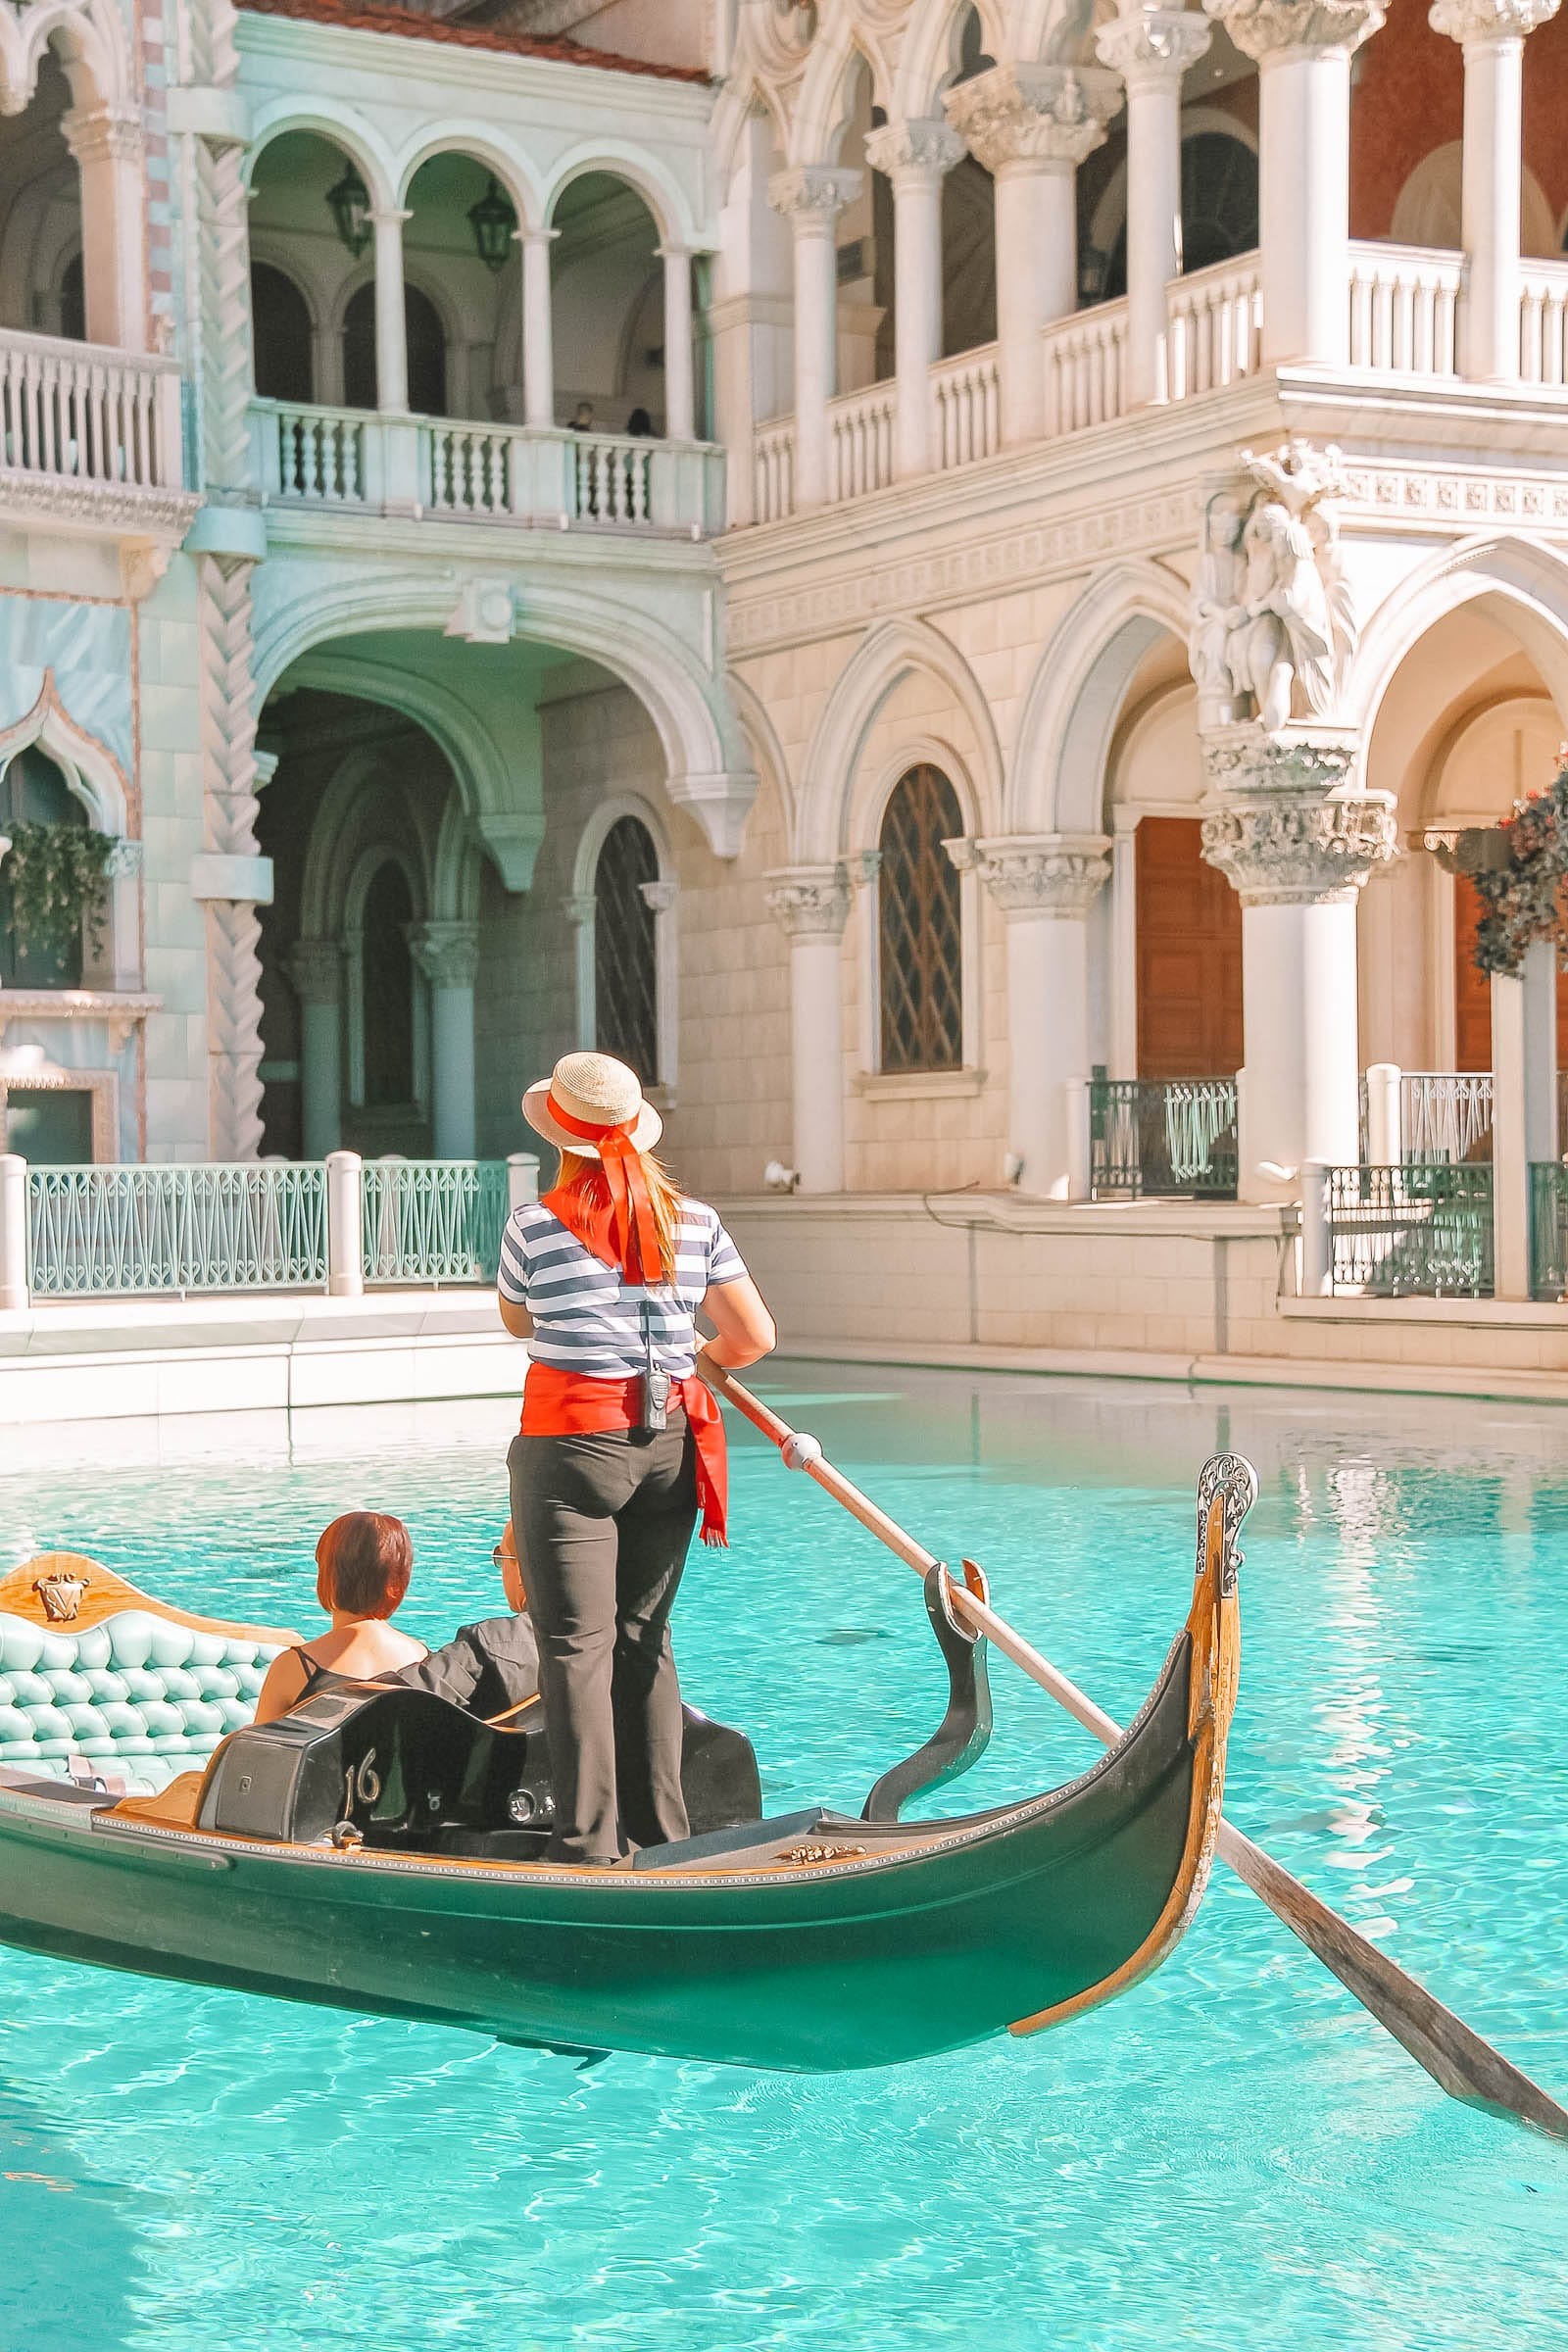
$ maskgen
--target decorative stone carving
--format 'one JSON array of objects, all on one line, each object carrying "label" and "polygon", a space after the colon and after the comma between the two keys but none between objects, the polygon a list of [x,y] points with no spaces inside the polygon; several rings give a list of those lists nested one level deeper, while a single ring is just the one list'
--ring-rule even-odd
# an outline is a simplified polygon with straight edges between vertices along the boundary
[{"label": "decorative stone carving", "polygon": [[871,167],[896,180],[906,177],[939,178],[956,166],[964,153],[964,141],[947,122],[935,118],[915,118],[889,123],[871,132],[865,139],[864,152]]},{"label": "decorative stone carving", "polygon": [[563,909],[569,923],[579,928],[594,921],[598,902],[595,893],[590,891],[565,896],[561,902]]},{"label": "decorative stone carving", "polygon": [[[200,300],[200,381],[207,482],[218,488],[238,489],[249,483],[251,462],[249,412],[252,365],[248,202],[243,178],[244,143],[233,127],[218,122],[194,142],[197,188],[197,247]],[[207,0],[189,12],[193,81],[217,89],[233,88],[238,72],[234,10],[229,0]]]},{"label": "decorative stone carving", "polygon": [[1289,50],[1343,50],[1350,54],[1383,25],[1386,10],[1383,0],[1201,0],[1206,14],[1223,26],[1238,49],[1255,61]]},{"label": "decorative stone carving", "polygon": [[141,840],[118,835],[113,840],[105,861],[104,872],[106,880],[113,881],[141,875],[143,867],[143,845]]},{"label": "decorative stone carving", "polygon": [[[259,812],[255,789],[255,718],[251,687],[252,627],[251,564],[216,557],[200,557],[198,609],[206,780],[205,812],[207,849],[218,858],[261,860],[255,823]],[[214,899],[206,901],[208,929],[208,1020],[212,1153],[217,1160],[243,1160],[257,1156],[261,1144],[260,930],[254,901]]]},{"label": "decorative stone carving", "polygon": [[666,914],[674,908],[679,893],[679,885],[673,880],[660,879],[638,885],[639,894],[646,906],[657,915]]},{"label": "decorative stone carving", "polygon": [[74,111],[62,117],[59,125],[74,159],[84,168],[100,162],[141,163],[144,150],[143,126],[139,110],[103,105],[88,111]]},{"label": "decorative stone carving", "polygon": [[286,973],[302,1004],[334,1005],[341,1002],[344,976],[344,952],[339,942],[323,938],[303,938],[294,945],[285,964]]},{"label": "decorative stone carving", "polygon": [[434,920],[408,927],[409,945],[416,963],[434,990],[472,990],[477,977],[479,947],[478,923],[457,920]]},{"label": "decorative stone carving", "polygon": [[803,216],[830,223],[844,206],[858,196],[865,176],[859,170],[810,166],[788,169],[773,175],[768,182],[768,200],[771,208],[789,219]]},{"label": "decorative stone carving", "polygon": [[1024,63],[1000,66],[947,92],[942,103],[951,122],[980,163],[994,174],[1011,164],[1044,163],[1074,170],[1105,139],[1107,123],[1120,107],[1121,95],[1115,75],[1104,69],[1060,67]]},{"label": "decorative stone carving", "polygon": [[1110,874],[1109,842],[1103,836],[1051,835],[991,837],[973,843],[980,878],[1006,917],[1044,913],[1065,917],[1083,917]]},{"label": "decorative stone carving", "polygon": [[1200,728],[1253,718],[1272,734],[1298,716],[1331,716],[1356,641],[1354,612],[1338,544],[1338,507],[1347,487],[1338,448],[1319,452],[1294,435],[1274,458],[1241,453],[1250,487],[1213,498],[1205,511],[1202,549],[1193,591],[1188,656],[1199,692]]},{"label": "decorative stone carving", "polygon": [[149,595],[166,573],[174,550],[172,542],[149,539],[137,539],[124,541],[119,550],[122,580],[127,600],[135,605]]},{"label": "decorative stone carving", "polygon": [[1435,30],[1464,45],[1522,39],[1556,13],[1560,0],[1435,0],[1427,20]]},{"label": "decorative stone carving", "polygon": [[851,903],[849,878],[842,862],[826,865],[779,869],[766,876],[765,902],[770,912],[791,939],[804,936],[840,937],[845,929]]},{"label": "decorative stone carving", "polygon": [[1096,31],[1096,51],[1102,63],[1120,75],[1130,91],[1139,82],[1166,86],[1179,82],[1184,74],[1206,50],[1212,33],[1206,19],[1187,10],[1134,6]]},{"label": "decorative stone carving", "polygon": [[1357,747],[1351,734],[1296,730],[1271,738],[1254,724],[1211,732],[1204,742],[1204,763],[1210,789],[1201,816],[1203,856],[1229,879],[1245,906],[1298,905],[1344,899],[1359,891],[1374,867],[1395,858],[1397,842],[1393,795],[1353,790]]}]

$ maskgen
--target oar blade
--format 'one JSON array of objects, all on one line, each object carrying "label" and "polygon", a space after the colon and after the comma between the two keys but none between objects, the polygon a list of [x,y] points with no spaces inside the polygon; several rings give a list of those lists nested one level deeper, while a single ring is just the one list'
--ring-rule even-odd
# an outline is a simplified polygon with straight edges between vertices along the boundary
[{"label": "oar blade", "polygon": [[1460,2101],[1568,2141],[1568,2113],[1537,2083],[1482,2038],[1350,1925],[1227,1821],[1217,1838],[1218,1853],[1448,2094]]}]

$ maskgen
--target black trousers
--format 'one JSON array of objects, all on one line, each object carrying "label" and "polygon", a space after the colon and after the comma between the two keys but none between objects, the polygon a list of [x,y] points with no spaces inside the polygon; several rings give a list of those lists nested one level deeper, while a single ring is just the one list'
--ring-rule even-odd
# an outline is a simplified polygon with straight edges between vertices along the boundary
[{"label": "black trousers", "polygon": [[617,1432],[515,1438],[508,1454],[513,1512],[531,1616],[540,1641],[540,1682],[556,1809],[550,1859],[602,1864],[616,1861],[626,1848],[685,1838],[689,1827],[681,1786],[682,1713],[668,1621],[697,1518],[695,1444],[683,1412],[675,1411],[663,1433]]}]

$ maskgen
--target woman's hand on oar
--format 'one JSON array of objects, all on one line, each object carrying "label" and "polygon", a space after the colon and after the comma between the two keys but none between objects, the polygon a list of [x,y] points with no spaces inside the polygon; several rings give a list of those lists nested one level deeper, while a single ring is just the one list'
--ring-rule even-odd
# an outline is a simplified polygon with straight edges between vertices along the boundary
[{"label": "woman's hand on oar", "polygon": [[[1222,1819],[1217,1838],[1217,1853],[1450,2096],[1490,2112],[1518,2120],[1568,2140],[1568,2112],[1256,1844]],[[698,1367],[706,1381],[802,1468],[906,1563],[925,1575],[937,1560],[824,1459],[814,1440],[805,1441],[729,1374],[702,1358]],[[962,1583],[950,1579],[953,1606],[1102,1742],[1109,1746],[1121,1738],[1121,1727]]]}]

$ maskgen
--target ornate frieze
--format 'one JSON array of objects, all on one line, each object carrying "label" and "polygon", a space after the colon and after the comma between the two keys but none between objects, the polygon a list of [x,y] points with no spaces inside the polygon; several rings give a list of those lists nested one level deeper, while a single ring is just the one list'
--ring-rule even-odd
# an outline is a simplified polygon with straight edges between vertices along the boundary
[{"label": "ornate frieze", "polygon": [[1464,45],[1519,40],[1556,14],[1560,0],[1435,0],[1428,17],[1433,29]]},{"label": "ornate frieze", "polygon": [[1133,6],[1099,29],[1095,37],[1097,53],[1103,64],[1121,76],[1130,91],[1140,84],[1178,85],[1187,69],[1202,55],[1211,40],[1211,28],[1203,17],[1184,9]]},{"label": "ornate frieze", "polygon": [[1006,916],[1038,914],[1082,918],[1110,875],[1109,843],[1103,836],[1049,835],[992,837],[973,842],[974,861],[984,884]]},{"label": "ornate frieze", "polygon": [[411,952],[418,968],[433,989],[444,991],[472,990],[477,978],[479,951],[479,925],[475,922],[451,919],[430,921],[410,926],[407,934]]},{"label": "ornate frieze", "polygon": [[1270,736],[1254,724],[1216,730],[1204,738],[1203,757],[1209,791],[1201,815],[1203,856],[1229,879],[1245,906],[1312,904],[1354,896],[1376,866],[1394,858],[1397,846],[1394,796],[1354,789],[1357,746],[1349,731],[1309,732],[1298,729]]},{"label": "ornate frieze", "polygon": [[947,122],[934,118],[912,118],[900,122],[891,122],[871,132],[865,139],[864,152],[871,167],[894,179],[924,177],[938,179],[955,167],[964,154],[964,141]]},{"label": "ornate frieze", "polygon": [[860,170],[811,166],[788,169],[770,177],[767,190],[770,207],[788,219],[803,216],[830,222],[842,208],[858,196],[865,176]]},{"label": "ornate frieze", "polygon": [[817,936],[839,938],[844,930],[850,909],[851,894],[849,878],[843,863],[777,869],[765,877],[765,903],[770,913],[790,938]]},{"label": "ornate frieze", "polygon": [[1018,163],[1045,163],[1075,169],[1105,139],[1106,125],[1122,103],[1116,76],[1107,70],[1020,63],[999,66],[949,91],[943,101],[948,119],[981,164],[992,173]]},{"label": "ornate frieze", "polygon": [[1351,53],[1382,26],[1386,12],[1384,0],[1201,0],[1206,14],[1223,27],[1239,50],[1256,61],[1290,50],[1342,50]]}]

